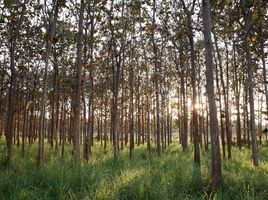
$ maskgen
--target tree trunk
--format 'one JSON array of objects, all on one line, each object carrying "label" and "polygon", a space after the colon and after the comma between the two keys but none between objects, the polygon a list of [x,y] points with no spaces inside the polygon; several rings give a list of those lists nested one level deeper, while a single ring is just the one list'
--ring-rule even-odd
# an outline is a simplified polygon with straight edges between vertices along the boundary
[{"label": "tree trunk", "polygon": [[10,69],[11,73],[10,80],[10,85],[8,97],[8,101],[7,122],[6,134],[7,152],[7,163],[9,164],[11,162],[13,142],[12,143],[13,135],[14,121],[14,117],[16,101],[16,96],[17,78],[15,66],[15,50],[16,38],[12,38],[11,41],[10,46],[11,44],[10,51]]},{"label": "tree trunk", "polygon": [[234,62],[233,62],[235,69],[234,73],[235,89],[235,102],[237,113],[236,118],[237,116],[236,121],[237,124],[236,129],[237,145],[240,150],[242,146],[241,135],[241,127],[240,110],[240,102],[239,104],[240,96],[240,89],[239,85],[238,70],[237,72],[238,66],[236,62],[235,44],[233,41],[233,58]]},{"label": "tree trunk", "polygon": [[211,28],[211,24],[210,19],[211,21],[210,12],[210,7],[209,0],[202,0],[203,19],[204,31],[205,49],[206,71],[206,86],[209,104],[210,118],[210,131],[211,137],[212,159],[212,178],[211,183],[213,187],[219,187],[219,186],[221,182],[221,161],[219,143],[218,128],[217,113],[215,100],[214,83],[213,67],[212,52]]},{"label": "tree trunk", "polygon": [[159,85],[158,80],[160,76],[160,72],[158,60],[157,49],[154,32],[156,31],[156,24],[155,26],[156,18],[156,0],[153,0],[153,22],[152,27],[153,25],[152,39],[153,47],[154,61],[155,75],[154,73],[155,78],[154,83],[155,81],[155,89],[156,107],[156,133],[157,151],[158,157],[161,157],[161,149],[160,126],[160,115],[159,90]]},{"label": "tree trunk", "polygon": [[130,158],[132,161],[133,157],[134,141],[134,103],[133,103],[134,101],[133,94],[134,96],[133,92],[134,94],[133,87],[133,68],[132,64],[130,64],[129,79],[130,95],[130,118],[129,125],[130,141]]},{"label": "tree trunk", "polygon": [[[263,26],[263,22],[265,22],[264,16],[262,16],[262,8],[266,8],[263,6],[267,4],[264,3],[264,1],[259,1],[258,7],[258,11],[260,20],[259,26],[260,36],[261,56],[263,72],[264,90],[265,94],[265,98],[266,108],[265,112],[268,112],[268,93],[267,76],[266,61],[267,55],[265,58],[265,41],[264,36],[265,30]],[[266,135],[267,137],[267,133],[265,133]],[[266,116],[268,115],[267,113]]]},{"label": "tree trunk", "polygon": [[150,99],[149,89],[150,85],[149,84],[149,71],[148,60],[144,43],[144,40],[142,32],[142,28],[141,21],[139,25],[140,30],[141,44],[143,52],[144,62],[144,63],[146,67],[146,78],[145,82],[146,88],[145,95],[146,93],[146,106],[145,110],[146,116],[146,128],[147,138],[146,136],[147,143],[147,147],[149,160],[151,160],[151,148],[150,125],[150,102],[149,97]]},{"label": "tree trunk", "polygon": [[76,71],[76,81],[74,97],[73,102],[73,110],[74,114],[73,121],[73,146],[74,160],[78,167],[79,165],[80,167],[80,140],[79,142],[80,134],[80,114],[81,86],[81,78],[82,62],[83,64],[82,57],[82,53],[83,27],[83,23],[84,9],[86,5],[85,6],[84,0],[81,0],[80,10],[79,15],[79,23],[78,27],[77,44],[77,50]]},{"label": "tree trunk", "polygon": [[38,148],[37,163],[37,167],[40,167],[43,156],[44,150],[44,142],[45,126],[45,122],[47,95],[47,82],[48,82],[47,78],[50,53],[52,48],[52,42],[54,38],[55,34],[56,26],[56,21],[58,13],[58,4],[56,4],[54,15],[50,16],[47,36],[46,46],[45,65],[43,83],[43,90],[41,104],[40,122],[39,133]]},{"label": "tree trunk", "polygon": [[196,75],[195,58],[194,37],[193,33],[192,16],[194,9],[195,4],[195,0],[194,0],[192,5],[191,10],[187,9],[183,0],[182,2],[184,10],[187,16],[187,23],[189,34],[188,36],[190,45],[190,56],[191,70],[191,74],[192,94],[192,121],[192,131],[194,146],[194,163],[199,166],[200,166],[200,148],[199,144],[198,125],[198,115],[197,110],[195,107],[197,104],[197,98],[196,79]]},{"label": "tree trunk", "polygon": [[[226,86],[224,81],[223,74],[222,58],[219,50],[218,43],[218,39],[215,33],[214,32],[214,36],[216,51],[219,65],[220,79],[222,88],[224,104],[224,112],[225,124],[226,132],[227,146],[227,150],[228,156],[227,154],[228,159],[231,159],[231,134],[230,129],[229,110],[229,106],[227,97]],[[228,73],[225,75],[228,76]],[[223,118],[223,116],[220,117]],[[228,86],[227,89],[228,91]],[[221,105],[221,102],[220,103]]]},{"label": "tree trunk", "polygon": [[254,93],[253,89],[254,85],[253,80],[253,73],[252,60],[250,47],[249,40],[250,42],[249,36],[250,28],[249,13],[246,14],[245,2],[243,1],[242,0],[243,11],[245,19],[245,31],[246,37],[244,41],[246,56],[246,62],[248,75],[247,79],[248,83],[249,105],[250,109],[250,126],[252,150],[252,155],[254,167],[259,165],[258,160],[258,155],[256,131],[255,117],[254,104]]}]

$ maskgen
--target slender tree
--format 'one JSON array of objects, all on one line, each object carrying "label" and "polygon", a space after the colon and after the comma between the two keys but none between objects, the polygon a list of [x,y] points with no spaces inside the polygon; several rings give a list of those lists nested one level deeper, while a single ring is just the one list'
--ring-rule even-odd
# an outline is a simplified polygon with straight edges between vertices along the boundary
[{"label": "slender tree", "polygon": [[211,183],[213,187],[217,187],[220,185],[221,181],[221,162],[219,142],[218,129],[217,113],[215,101],[214,83],[213,66],[212,47],[211,32],[211,28],[210,5],[209,0],[202,0],[203,21],[204,31],[205,48],[206,54],[205,52],[206,68],[206,87],[208,98],[209,105],[210,125],[211,144],[212,154],[212,178]]},{"label": "slender tree", "polygon": [[73,123],[73,133],[72,131],[73,137],[73,146],[74,158],[75,162],[79,167],[80,159],[80,139],[79,141],[80,135],[80,114],[81,86],[81,77],[82,73],[81,71],[83,62],[82,57],[82,51],[83,45],[82,47],[83,35],[83,25],[84,11],[86,4],[83,0],[82,0],[81,1],[79,12],[79,20],[78,29],[77,40],[77,44],[76,73],[76,81],[74,94],[73,101],[73,108],[74,112]]}]

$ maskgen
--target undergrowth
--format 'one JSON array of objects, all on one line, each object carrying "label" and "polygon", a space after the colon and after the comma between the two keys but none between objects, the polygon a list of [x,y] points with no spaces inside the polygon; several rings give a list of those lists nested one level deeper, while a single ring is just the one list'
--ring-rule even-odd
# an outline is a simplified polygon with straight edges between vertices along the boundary
[{"label": "undergrowth", "polygon": [[98,142],[94,144],[92,156],[87,164],[84,161],[79,169],[74,165],[71,153],[71,146],[67,146],[64,157],[61,157],[60,150],[51,149],[46,143],[45,152],[45,157],[40,169],[36,169],[36,156],[37,148],[36,144],[26,148],[24,158],[20,148],[15,147],[12,162],[8,167],[4,164],[6,148],[2,139],[0,145],[0,199],[6,200],[33,199],[90,199],[111,200],[120,199],[125,200],[144,199],[161,200],[170,199],[174,200],[185,199],[239,199],[243,200],[260,199],[268,199],[268,151],[267,147],[262,147],[259,152],[260,158],[260,165],[257,169],[252,165],[250,149],[244,148],[240,150],[233,148],[233,158],[230,160],[222,160],[222,174],[223,182],[220,188],[215,190],[210,187],[211,157],[210,152],[201,151],[201,168],[198,167],[193,164],[193,154],[192,150],[183,153],[177,142],[172,143],[165,151],[161,158],[157,158],[156,151],[154,148],[151,163],[148,159],[146,145],[135,148],[133,161],[129,159],[129,153],[128,149],[120,152],[119,160],[116,163],[113,159],[113,148],[109,145],[105,151]]}]

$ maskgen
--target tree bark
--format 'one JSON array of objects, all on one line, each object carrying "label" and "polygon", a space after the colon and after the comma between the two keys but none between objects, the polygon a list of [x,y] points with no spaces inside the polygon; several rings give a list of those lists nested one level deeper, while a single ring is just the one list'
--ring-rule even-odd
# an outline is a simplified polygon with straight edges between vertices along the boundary
[{"label": "tree bark", "polygon": [[85,6],[84,0],[81,0],[81,2],[79,14],[78,35],[77,36],[77,50],[76,71],[76,82],[74,95],[73,104],[73,110],[74,114],[73,121],[73,146],[74,160],[77,166],[81,165],[80,164],[80,140],[79,142],[80,134],[80,111],[81,89],[81,73],[83,61],[82,60],[82,51],[83,29],[83,25],[84,9],[86,5]]},{"label": "tree bark", "polygon": [[251,137],[252,151],[252,155],[254,167],[259,165],[258,160],[258,152],[257,145],[256,128],[255,120],[254,101],[254,97],[253,90],[254,86],[253,79],[253,73],[252,60],[250,47],[249,43],[250,39],[249,37],[250,25],[249,13],[246,13],[246,8],[244,0],[242,0],[243,12],[245,19],[245,31],[246,37],[244,41],[246,56],[246,62],[248,75],[247,79],[248,85],[249,105],[250,109],[250,127]]},{"label": "tree bark", "polygon": [[156,42],[155,41],[155,36],[154,32],[156,31],[156,9],[156,0],[154,0],[153,3],[153,18],[152,23],[153,21],[152,27],[153,25],[152,38],[153,48],[154,60],[155,76],[155,81],[154,79],[155,85],[155,89],[156,107],[156,133],[157,151],[158,157],[161,157],[161,149],[160,126],[160,115],[159,90],[159,85],[158,81],[160,74],[158,59]]},{"label": "tree bark", "polygon": [[203,22],[204,30],[205,50],[206,72],[206,87],[208,98],[209,103],[210,119],[210,130],[211,138],[212,160],[212,178],[211,183],[212,187],[219,187],[219,186],[221,182],[221,161],[219,144],[218,127],[217,113],[215,100],[214,83],[213,66],[213,62],[211,33],[211,26],[210,7],[209,0],[202,0]]},{"label": "tree bark", "polygon": [[[217,58],[218,58],[219,68],[220,81],[221,83],[223,96],[224,106],[224,110],[225,126],[226,130],[227,148],[227,155],[228,159],[231,159],[231,135],[230,128],[229,111],[229,106],[227,96],[226,87],[223,76],[223,72],[222,59],[218,45],[218,39],[216,35],[216,33],[214,33],[214,37],[216,50]],[[228,73],[225,75],[228,76]],[[228,91],[228,86],[227,89]],[[222,116],[221,117],[222,119]]]},{"label": "tree bark", "polygon": [[184,0],[182,0],[183,7],[185,12],[187,16],[187,23],[189,34],[188,36],[190,45],[190,56],[191,70],[191,74],[192,94],[192,110],[192,131],[194,146],[194,163],[199,166],[200,166],[200,148],[199,143],[198,124],[198,115],[197,110],[195,106],[197,105],[197,98],[196,73],[195,58],[194,37],[193,33],[192,16],[194,10],[195,4],[195,0],[194,0],[190,11],[186,6],[184,2]]}]

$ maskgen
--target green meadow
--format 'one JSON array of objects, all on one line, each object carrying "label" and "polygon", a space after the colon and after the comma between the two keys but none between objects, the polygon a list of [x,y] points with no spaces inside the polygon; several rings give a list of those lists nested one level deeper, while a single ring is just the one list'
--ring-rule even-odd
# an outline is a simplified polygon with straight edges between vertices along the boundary
[{"label": "green meadow", "polygon": [[148,159],[146,146],[142,146],[135,148],[133,161],[129,159],[129,153],[128,149],[121,151],[119,159],[116,163],[113,159],[112,146],[110,146],[105,150],[97,142],[94,144],[92,157],[88,163],[83,162],[79,170],[74,164],[71,152],[71,146],[67,147],[64,157],[61,157],[60,150],[51,149],[47,143],[45,147],[45,158],[40,169],[36,169],[36,156],[37,148],[36,144],[27,147],[23,158],[19,147],[15,147],[13,161],[9,166],[4,165],[5,155],[5,141],[1,139],[0,198],[4,200],[12,199],[16,200],[21,199],[92,199],[114,200],[149,199],[155,200],[178,199],[268,199],[268,152],[267,147],[261,147],[259,153],[260,161],[260,165],[257,169],[252,165],[250,149],[244,147],[241,151],[233,147],[233,156],[232,160],[222,159],[223,179],[223,183],[217,191],[210,188],[210,152],[202,151],[202,160],[200,169],[194,165],[192,147],[187,153],[183,152],[180,146],[177,142],[173,142],[165,151],[161,158],[157,158],[156,149],[153,149],[153,154],[151,162]]}]

